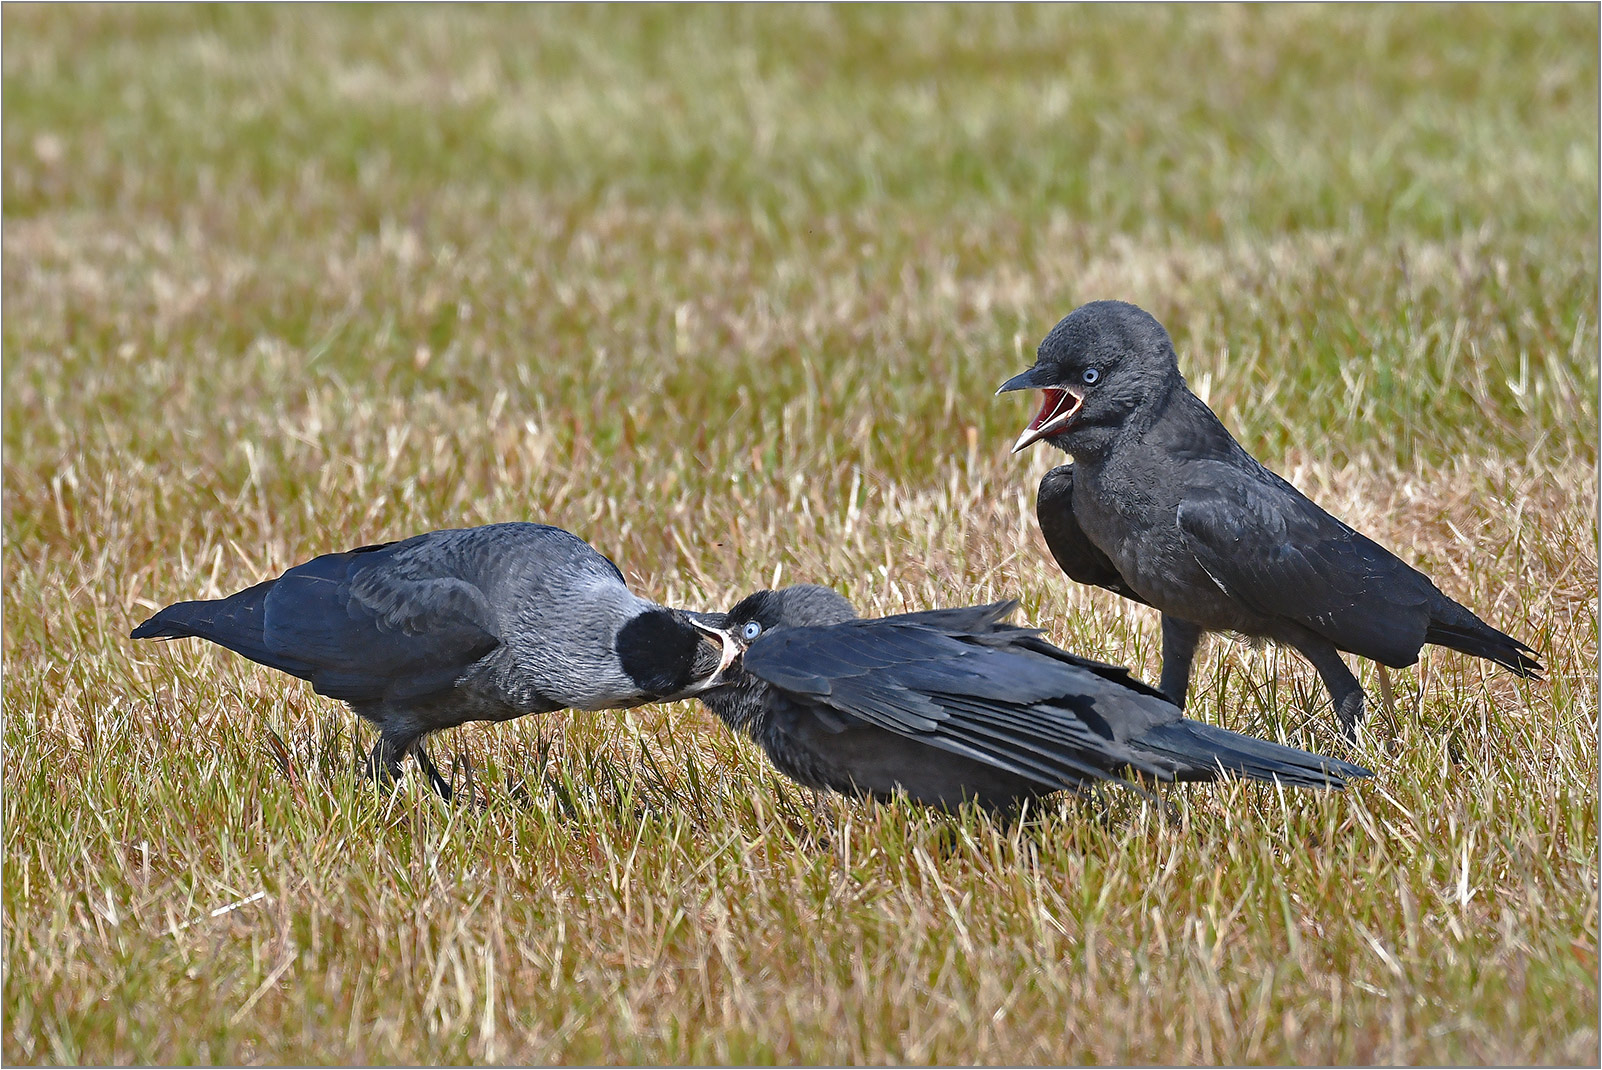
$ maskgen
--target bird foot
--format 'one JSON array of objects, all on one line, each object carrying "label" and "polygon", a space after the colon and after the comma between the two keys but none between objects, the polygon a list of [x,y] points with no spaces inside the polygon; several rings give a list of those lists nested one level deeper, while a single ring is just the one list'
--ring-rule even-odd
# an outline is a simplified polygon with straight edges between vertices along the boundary
[{"label": "bird foot", "polygon": [[445,802],[450,803],[454,795],[452,784],[455,772],[455,763],[453,762],[452,781],[448,781],[443,777],[420,742],[413,750],[420,768],[428,779],[432,788]]},{"label": "bird foot", "polygon": [[381,738],[373,747],[367,756],[358,758],[355,769],[358,779],[372,784],[381,791],[393,791],[401,776],[400,764],[392,748]]},{"label": "bird foot", "polygon": [[1360,733],[1365,717],[1365,700],[1363,692],[1359,691],[1354,694],[1349,695],[1337,702],[1336,710],[1340,723],[1343,737],[1351,744],[1356,745],[1360,742]]}]

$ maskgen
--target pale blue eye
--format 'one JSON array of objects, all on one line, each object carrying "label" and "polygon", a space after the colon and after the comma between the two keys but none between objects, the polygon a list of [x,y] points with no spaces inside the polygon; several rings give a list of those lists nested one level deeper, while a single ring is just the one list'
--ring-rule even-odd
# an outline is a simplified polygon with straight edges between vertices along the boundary
[{"label": "pale blue eye", "polygon": [[747,641],[753,640],[761,634],[762,630],[762,625],[755,621],[750,621],[743,626],[740,633],[742,638]]},{"label": "pale blue eye", "polygon": [[1095,368],[1086,368],[1082,374],[1082,381],[1087,385],[1092,385],[1098,381],[1100,376],[1099,370]]}]

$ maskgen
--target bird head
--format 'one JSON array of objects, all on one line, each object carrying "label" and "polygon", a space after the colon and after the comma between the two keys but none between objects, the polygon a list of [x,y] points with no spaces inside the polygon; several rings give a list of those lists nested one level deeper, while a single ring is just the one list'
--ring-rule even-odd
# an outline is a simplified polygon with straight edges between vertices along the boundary
[{"label": "bird head", "polygon": [[[790,627],[832,624],[856,619],[857,614],[849,602],[831,589],[813,585],[799,585],[777,590],[762,590],[748,596],[726,613],[692,614],[698,623],[730,636],[741,655],[762,637]],[[738,663],[700,693],[699,699],[732,728],[755,737],[767,716],[763,699],[766,684]]]},{"label": "bird head", "polygon": [[1154,317],[1134,305],[1117,301],[1098,301],[1081,306],[1059,322],[1039,345],[1035,366],[1005,382],[996,393],[1030,389],[1043,392],[1042,408],[1013,444],[1014,454],[1042,438],[1069,453],[1096,433],[1109,434],[1146,401],[1158,395],[1178,376],[1177,361],[1168,333]]},{"label": "bird head", "polygon": [[674,701],[722,684],[724,674],[743,649],[728,632],[704,616],[654,605],[628,620],[617,633],[616,651],[623,670],[643,694],[657,701]]},{"label": "bird head", "polygon": [[783,628],[832,624],[857,619],[856,611],[849,601],[832,589],[822,586],[806,584],[771,590],[759,591],[743,599],[732,609],[722,616],[721,625],[744,650],[762,636]]}]

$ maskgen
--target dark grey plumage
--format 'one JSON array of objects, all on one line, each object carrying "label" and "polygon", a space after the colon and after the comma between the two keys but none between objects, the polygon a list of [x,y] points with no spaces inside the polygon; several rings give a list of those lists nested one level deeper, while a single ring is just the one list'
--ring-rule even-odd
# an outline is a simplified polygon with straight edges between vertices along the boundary
[{"label": "dark grey plumage", "polygon": [[702,691],[699,698],[731,727],[758,742],[779,770],[808,787],[886,797],[901,789],[917,802],[950,809],[969,798],[991,808],[1009,811],[1031,797],[1106,782],[1122,782],[1129,771],[1162,781],[1215,779],[1223,773],[1296,785],[1342,788],[1346,779],[1370,775],[1358,766],[1186,720],[1177,707],[1122,668],[1079,657],[1043,641],[1036,630],[1005,623],[1016,602],[858,620],[849,602],[825,587],[801,586],[752,594],[714,622],[747,648],[719,685]]},{"label": "dark grey plumage", "polygon": [[1249,455],[1184,383],[1168,333],[1154,318],[1131,304],[1107,301],[1085,304],[1060,322],[1040,345],[1035,366],[1005,383],[1000,390],[1039,389],[1046,395],[1041,411],[1019,437],[1015,451],[1042,438],[1073,456],[1073,463],[1052,470],[1042,482],[1036,512],[1052,554],[1069,577],[1153,606],[1163,613],[1163,693],[1183,705],[1196,646],[1204,632],[1229,631],[1290,644],[1311,660],[1329,690],[1342,725],[1349,736],[1363,717],[1364,693],[1338,653],[1343,650],[1395,668],[1414,664],[1424,643],[1439,644],[1493,661],[1526,678],[1542,671],[1531,648],[1487,624],[1441,592],[1427,577],[1325,511]]},{"label": "dark grey plumage", "polygon": [[179,603],[163,609],[133,631],[133,639],[197,636],[310,682],[318,693],[344,701],[381,731],[370,760],[374,771],[397,775],[402,758],[413,752],[437,789],[450,793],[420,745],[425,734],[473,720],[497,721],[567,708],[599,710],[681,698],[702,688],[735,656],[734,645],[680,611],[666,609],[631,594],[618,567],[582,540],[558,528],[531,522],[429,532],[400,541],[321,556],[227,598]]}]

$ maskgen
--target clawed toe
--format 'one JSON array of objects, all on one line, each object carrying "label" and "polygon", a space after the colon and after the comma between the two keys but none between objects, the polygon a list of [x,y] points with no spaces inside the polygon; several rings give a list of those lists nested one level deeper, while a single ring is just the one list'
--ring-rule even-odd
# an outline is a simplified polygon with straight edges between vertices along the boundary
[{"label": "clawed toe", "polygon": [[1336,710],[1340,723],[1343,737],[1351,744],[1356,745],[1360,740],[1360,730],[1365,718],[1365,704],[1363,696],[1360,692],[1354,696],[1350,696],[1337,704]]},{"label": "clawed toe", "polygon": [[437,767],[420,743],[414,751],[419,766],[427,777],[432,787],[441,798],[448,803],[452,801],[454,793],[450,783],[440,773]]},{"label": "clawed toe", "polygon": [[385,740],[380,739],[365,758],[357,759],[356,772],[359,779],[372,784],[381,790],[393,790],[398,783],[401,773],[400,765],[393,748]]}]

